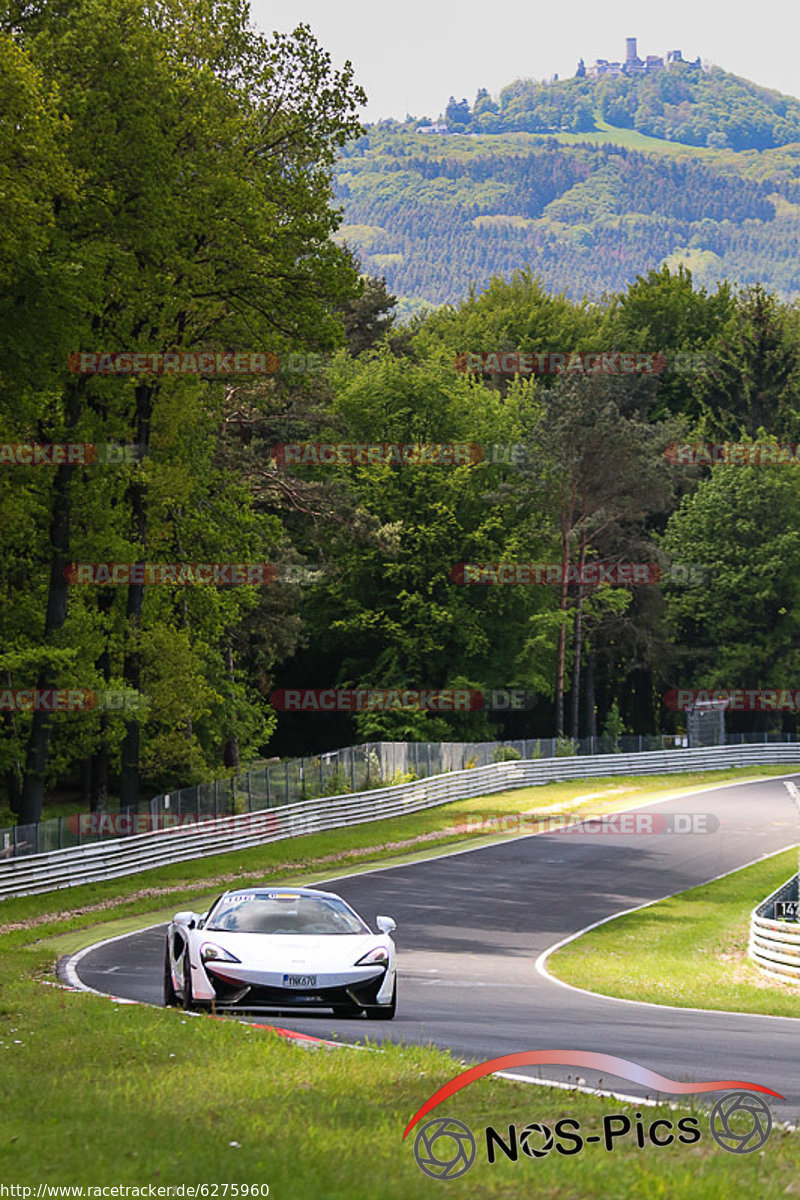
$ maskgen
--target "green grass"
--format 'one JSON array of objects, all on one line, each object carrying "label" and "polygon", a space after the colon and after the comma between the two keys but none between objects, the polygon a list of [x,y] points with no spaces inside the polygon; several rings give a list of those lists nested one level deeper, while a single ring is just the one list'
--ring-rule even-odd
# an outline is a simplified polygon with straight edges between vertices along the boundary
[{"label": "green grass", "polygon": [[729,781],[786,774],[792,767],[776,765],[648,776],[592,778],[539,786],[460,801],[405,816],[291,839],[144,871],[118,879],[77,886],[60,892],[0,900],[0,933],[19,923],[26,924],[60,916],[58,932],[65,932],[108,919],[154,914],[174,906],[171,898],[198,906],[218,895],[226,886],[244,878],[295,879],[308,884],[357,870],[366,870],[388,860],[395,862],[414,861],[461,846],[491,844],[499,835],[468,834],[455,827],[469,820],[518,813],[599,815],[639,804],[658,794],[691,791]]},{"label": "green grass", "polygon": [[[442,1184],[422,1176],[413,1157],[413,1134],[403,1143],[404,1126],[429,1095],[461,1069],[459,1061],[430,1047],[387,1047],[381,1050],[307,1049],[231,1021],[186,1016],[179,1011],[120,1006],[90,995],[69,993],[43,986],[37,979],[48,972],[51,955],[41,942],[4,950],[0,1000],[0,1178],[4,1184],[269,1184],[270,1196],[288,1200],[396,1200],[441,1195]],[[619,1101],[489,1079],[471,1085],[438,1111],[466,1122],[479,1138],[479,1157],[458,1194],[514,1199],[535,1187],[537,1196],[556,1199],[609,1196],[623,1200],[655,1196],[722,1200],[743,1187],[767,1198],[783,1196],[800,1172],[800,1145],[793,1135],[776,1129],[762,1153],[741,1160],[716,1147],[708,1136],[707,1117],[699,1116],[703,1137],[697,1145],[638,1149],[632,1135],[609,1154],[600,1146],[587,1146],[579,1156],[487,1164],[480,1140],[484,1127],[575,1118],[585,1133],[601,1131],[603,1114],[637,1111]],[[662,1115],[676,1121],[688,1108],[676,1112],[644,1109],[645,1122]]]},{"label": "green grass", "polygon": [[[532,146],[553,140],[566,145],[586,143],[597,145],[618,145],[644,152],[671,155],[689,155],[715,159],[721,152],[710,148],[699,147],[646,135],[636,130],[611,125],[595,115],[595,130],[576,133],[564,132],[530,133],[522,131],[509,131],[491,134],[483,133],[476,136],[441,139],[428,135],[407,134],[401,135],[386,135],[391,146],[391,137],[400,137],[415,149],[427,150],[432,159],[446,154],[459,156],[473,153],[490,151],[523,145]],[[371,157],[379,157],[374,151]],[[346,160],[346,166],[350,166],[350,160]]]},{"label": "green grass", "polygon": [[548,959],[548,969],[558,978],[573,985],[612,996],[662,1004],[795,1017],[800,1017],[800,988],[766,977],[747,957],[750,914],[753,908],[797,870],[797,850],[792,849],[715,881],[608,922],[561,949]]},{"label": "green grass", "polygon": [[[657,793],[771,772],[757,767],[747,772],[579,781],[463,802],[405,818],[285,842],[45,896],[6,901],[0,907],[6,931],[0,934],[0,1180],[6,1184],[269,1184],[271,1196],[292,1200],[401,1200],[441,1195],[441,1183],[422,1176],[412,1155],[413,1133],[404,1144],[402,1130],[419,1105],[462,1067],[451,1055],[425,1046],[310,1050],[236,1023],[141,1007],[116,1006],[111,1000],[51,988],[55,955],[171,914],[176,894],[191,890],[199,902],[220,890],[209,876],[255,871],[274,877],[312,879],[389,855],[388,842],[445,830],[467,815],[525,811],[610,811]],[[722,1200],[744,1186],[766,1198],[783,1196],[800,1174],[800,1148],[792,1134],[777,1130],[761,1153],[742,1158],[728,1154],[709,1141],[706,1116],[701,1116],[701,1143],[639,1149],[631,1136],[610,1153],[595,1145],[574,1156],[487,1164],[481,1130],[573,1117],[585,1132],[601,1132],[603,1114],[636,1111],[618,1101],[488,1079],[468,1087],[440,1110],[469,1124],[479,1138],[479,1159],[460,1187],[472,1196],[510,1200],[532,1190],[551,1200],[612,1196],[623,1200],[665,1196]],[[662,1115],[676,1121],[688,1108],[676,1112],[644,1109],[645,1122]],[[330,853],[345,853],[356,858],[320,865]],[[540,1032],[526,1046],[547,1044]]]}]

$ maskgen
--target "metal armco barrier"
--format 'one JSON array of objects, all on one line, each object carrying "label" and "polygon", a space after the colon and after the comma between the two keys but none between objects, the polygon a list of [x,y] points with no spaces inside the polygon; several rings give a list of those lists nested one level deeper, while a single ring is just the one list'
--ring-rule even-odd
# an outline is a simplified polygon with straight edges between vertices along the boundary
[{"label": "metal armco barrier", "polygon": [[239,815],[206,820],[194,825],[152,832],[0,862],[0,898],[35,894],[136,873],[153,867],[199,858],[312,833],[393,817],[467,798],[563,780],[618,775],[638,775],[766,764],[800,764],[800,743],[762,744],[505,762],[440,775],[417,781],[353,794],[315,799]]},{"label": "metal armco barrier", "polygon": [[800,876],[793,876],[755,909],[751,915],[749,954],[761,969],[788,982],[800,985],[800,921],[777,920],[774,915],[776,901],[797,901]]}]

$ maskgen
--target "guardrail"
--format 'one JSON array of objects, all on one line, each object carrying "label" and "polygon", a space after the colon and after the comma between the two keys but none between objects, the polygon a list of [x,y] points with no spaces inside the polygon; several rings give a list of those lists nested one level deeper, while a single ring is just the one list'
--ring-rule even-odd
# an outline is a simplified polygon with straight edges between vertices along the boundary
[{"label": "guardrail", "polygon": [[799,901],[798,890],[800,886],[800,877],[796,874],[753,910],[751,916],[749,954],[763,971],[784,981],[800,985],[800,920],[777,919],[774,914],[777,901]]},{"label": "guardrail", "polygon": [[[680,748],[680,735],[624,735],[616,740],[608,736],[592,737],[580,740],[547,738],[481,742],[369,742],[305,757],[253,764],[247,771],[221,779],[205,781],[157,795],[134,810],[84,812],[0,828],[0,860],[65,849],[158,829],[188,817],[199,821],[329,796],[375,790],[399,781],[409,781],[510,760],[653,751]],[[740,734],[727,737],[726,744],[794,740],[789,735],[763,736]]]},{"label": "guardrail", "polygon": [[303,801],[275,808],[206,820],[188,827],[182,826],[0,862],[0,898],[35,894],[132,874],[156,867],[303,835],[406,814],[461,799],[569,779],[713,769],[764,764],[800,764],[800,743],[735,746],[505,762],[440,775],[422,780],[353,794]]}]

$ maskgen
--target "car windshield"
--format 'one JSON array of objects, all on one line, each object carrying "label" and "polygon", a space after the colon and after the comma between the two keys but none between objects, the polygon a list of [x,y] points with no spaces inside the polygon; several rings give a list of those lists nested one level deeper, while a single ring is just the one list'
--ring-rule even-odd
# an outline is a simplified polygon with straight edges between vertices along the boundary
[{"label": "car windshield", "polygon": [[333,897],[315,897],[276,893],[245,893],[229,895],[220,899],[211,911],[205,929],[211,930],[279,935],[340,935],[369,933],[368,927],[340,900]]}]

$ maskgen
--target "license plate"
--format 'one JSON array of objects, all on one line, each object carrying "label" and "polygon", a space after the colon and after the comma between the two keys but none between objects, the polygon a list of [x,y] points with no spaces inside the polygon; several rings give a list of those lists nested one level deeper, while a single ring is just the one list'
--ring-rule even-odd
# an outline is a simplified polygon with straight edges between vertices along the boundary
[{"label": "license plate", "polygon": [[285,974],[283,977],[283,983],[285,987],[316,987],[317,983],[317,975],[293,975]]}]

